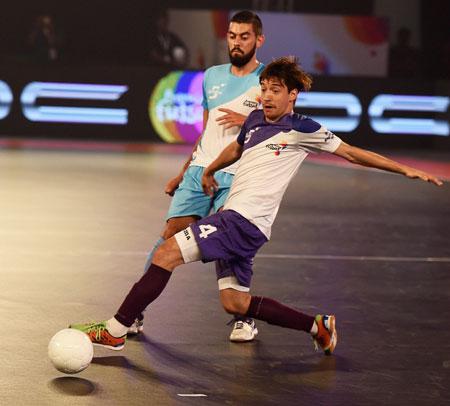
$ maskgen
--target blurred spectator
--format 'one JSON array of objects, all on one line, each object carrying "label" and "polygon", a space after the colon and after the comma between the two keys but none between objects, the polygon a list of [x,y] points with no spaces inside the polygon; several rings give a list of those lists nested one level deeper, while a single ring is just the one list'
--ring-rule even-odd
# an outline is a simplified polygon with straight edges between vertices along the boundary
[{"label": "blurred spectator", "polygon": [[156,26],[156,32],[150,42],[150,61],[155,64],[177,69],[187,68],[189,60],[189,52],[184,42],[175,34],[169,31],[169,17],[167,11],[162,11],[157,19]]},{"label": "blurred spectator", "polygon": [[421,75],[420,53],[419,50],[410,45],[411,32],[407,27],[402,27],[397,32],[397,44],[391,47],[389,54],[389,77],[406,78],[417,77]]},{"label": "blurred spectator", "polygon": [[41,63],[54,62],[60,59],[60,53],[61,39],[59,35],[57,34],[53,18],[49,15],[45,14],[46,15],[39,15],[35,20],[31,31],[29,35],[28,42],[31,50],[31,54],[33,61]]}]

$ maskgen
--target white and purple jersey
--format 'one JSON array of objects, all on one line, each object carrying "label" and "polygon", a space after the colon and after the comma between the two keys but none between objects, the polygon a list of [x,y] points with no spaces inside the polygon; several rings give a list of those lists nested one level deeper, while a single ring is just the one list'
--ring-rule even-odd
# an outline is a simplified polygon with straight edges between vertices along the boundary
[{"label": "white and purple jersey", "polygon": [[270,123],[265,121],[263,110],[255,110],[249,116],[244,124],[236,141],[243,146],[243,151],[239,166],[234,177],[230,192],[224,206],[224,210],[234,210],[259,228],[269,240],[271,232],[271,228],[276,216],[284,193],[291,179],[297,172],[302,162],[311,151],[326,151],[331,153],[335,151],[341,143],[341,139],[313,120],[295,113],[285,115],[277,123]]},{"label": "white and purple jersey", "polygon": [[[225,130],[224,126],[217,123],[216,119],[226,113],[219,111],[218,108],[227,108],[241,114],[247,116],[259,106],[260,94],[259,76],[265,66],[261,64],[251,73],[241,77],[235,75],[231,73],[231,63],[211,67],[206,70],[203,82],[203,108],[208,110],[209,115],[207,123],[196,151],[190,165],[197,166],[206,167],[213,161],[214,161],[223,149],[235,140],[240,130],[238,125]],[[233,175],[237,167],[237,163],[222,170]]]}]

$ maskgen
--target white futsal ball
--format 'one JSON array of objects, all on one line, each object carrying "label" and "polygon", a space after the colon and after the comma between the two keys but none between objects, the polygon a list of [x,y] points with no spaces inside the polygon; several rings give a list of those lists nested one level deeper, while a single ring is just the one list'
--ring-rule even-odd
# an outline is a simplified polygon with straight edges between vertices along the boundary
[{"label": "white futsal ball", "polygon": [[89,365],[93,357],[93,345],[87,334],[75,329],[71,329],[67,328],[60,331],[55,334],[50,341],[48,347],[48,355],[55,368],[60,371],[67,374],[74,374],[86,369]]}]

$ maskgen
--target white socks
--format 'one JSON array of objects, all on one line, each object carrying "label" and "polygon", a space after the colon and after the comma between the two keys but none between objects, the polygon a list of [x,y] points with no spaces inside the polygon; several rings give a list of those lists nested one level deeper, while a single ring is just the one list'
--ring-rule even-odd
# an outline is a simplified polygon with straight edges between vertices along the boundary
[{"label": "white socks", "polygon": [[106,326],[109,333],[116,338],[124,336],[128,331],[128,327],[122,324],[113,317],[113,318],[110,319],[106,321]]}]

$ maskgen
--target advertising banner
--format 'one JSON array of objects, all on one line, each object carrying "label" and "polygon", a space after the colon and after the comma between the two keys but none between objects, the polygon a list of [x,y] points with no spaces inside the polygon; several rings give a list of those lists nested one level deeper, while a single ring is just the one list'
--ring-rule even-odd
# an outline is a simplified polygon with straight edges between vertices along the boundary
[{"label": "advertising banner", "polygon": [[[30,67],[19,69],[0,69],[0,138],[12,136],[88,140],[182,143],[191,144],[200,136],[203,127],[202,92],[203,71],[168,71],[146,68],[120,68],[104,70],[99,68],[72,69],[66,68],[39,69]],[[448,83],[396,81],[373,78],[343,78],[317,76],[314,81],[313,91],[299,94],[295,109],[302,114],[310,116],[349,141],[362,146],[376,145],[397,146],[450,147],[450,136]]]}]

